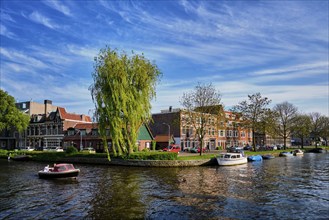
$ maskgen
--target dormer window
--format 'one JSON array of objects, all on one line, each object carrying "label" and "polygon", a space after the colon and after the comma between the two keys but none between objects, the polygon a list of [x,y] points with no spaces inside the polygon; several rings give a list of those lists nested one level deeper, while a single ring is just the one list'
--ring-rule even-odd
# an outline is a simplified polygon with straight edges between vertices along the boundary
[{"label": "dormer window", "polygon": [[98,134],[98,130],[97,129],[93,129],[92,131],[92,135],[95,136],[99,135]]},{"label": "dormer window", "polygon": [[68,130],[68,136],[74,136],[75,132],[74,130]]},{"label": "dormer window", "polygon": [[85,136],[86,134],[86,130],[84,129],[85,130],[80,130],[82,136]]}]

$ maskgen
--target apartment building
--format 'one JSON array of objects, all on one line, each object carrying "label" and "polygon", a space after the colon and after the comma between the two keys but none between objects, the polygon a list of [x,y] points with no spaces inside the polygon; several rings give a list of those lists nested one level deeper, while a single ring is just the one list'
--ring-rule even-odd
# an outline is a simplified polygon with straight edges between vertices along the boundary
[{"label": "apartment building", "polygon": [[[169,137],[173,135],[174,143],[180,145],[183,150],[187,148],[196,147],[200,146],[200,141],[194,126],[189,123],[189,117],[186,111],[178,108],[174,109],[171,107],[167,110],[162,110],[161,112],[152,115],[153,122],[150,123],[150,128],[156,140],[158,135],[159,136],[167,135],[167,141]],[[228,111],[224,111],[225,117],[218,118],[216,114],[211,115],[207,118],[210,120],[206,129],[207,131],[204,140],[204,146],[212,150],[216,149],[218,147],[224,149],[231,146],[243,146],[252,142],[252,134],[250,129],[246,129],[241,126],[242,119],[237,117],[234,113]]]}]

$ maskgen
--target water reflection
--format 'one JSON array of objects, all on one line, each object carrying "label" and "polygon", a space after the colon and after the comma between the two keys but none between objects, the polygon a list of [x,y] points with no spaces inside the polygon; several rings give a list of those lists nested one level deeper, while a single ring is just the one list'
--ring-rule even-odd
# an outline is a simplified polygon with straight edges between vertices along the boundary
[{"label": "water reflection", "polygon": [[28,163],[0,161],[0,219],[145,219],[268,219],[303,219],[328,218],[329,186],[329,162],[328,154],[308,154],[303,157],[282,158],[230,167],[218,167],[164,168],[143,168],[75,165],[82,170],[77,180],[45,180],[37,178],[37,171],[42,168],[44,164],[29,162]]}]

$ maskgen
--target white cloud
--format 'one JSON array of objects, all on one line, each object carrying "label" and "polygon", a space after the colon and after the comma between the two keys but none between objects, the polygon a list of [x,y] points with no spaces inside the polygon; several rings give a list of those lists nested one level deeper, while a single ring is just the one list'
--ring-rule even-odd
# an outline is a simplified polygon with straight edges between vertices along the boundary
[{"label": "white cloud", "polygon": [[91,61],[93,61],[94,57],[98,55],[99,51],[100,50],[92,47],[87,47],[75,45],[71,44],[73,45],[67,45],[68,50],[73,54],[78,55],[84,59],[86,59],[86,58]]},{"label": "white cloud", "polygon": [[291,66],[280,68],[280,67],[273,69],[267,69],[262,71],[258,71],[251,75],[259,75],[276,74],[287,73],[292,72],[309,70],[316,69],[327,69],[328,72],[329,61],[327,62],[319,62],[303,64],[299,64]]},{"label": "white cloud", "polygon": [[15,33],[9,31],[4,25],[0,24],[0,35],[2,35],[6,37],[11,39],[15,39],[16,37]]},{"label": "white cloud", "polygon": [[46,4],[52,8],[62,13],[67,16],[72,16],[72,14],[69,8],[63,4],[62,3],[64,2],[53,0],[48,0],[44,2]]},{"label": "white cloud", "polygon": [[2,47],[0,49],[0,54],[5,57],[9,59],[12,62],[23,65],[32,67],[33,68],[39,68],[37,69],[47,68],[47,65],[38,59],[35,58],[27,55],[23,52],[14,50],[7,49]]},{"label": "white cloud", "polygon": [[49,28],[53,29],[57,29],[58,27],[58,25],[52,21],[47,17],[41,14],[37,11],[32,12],[29,16],[28,16],[31,20],[35,22],[43,25]]}]

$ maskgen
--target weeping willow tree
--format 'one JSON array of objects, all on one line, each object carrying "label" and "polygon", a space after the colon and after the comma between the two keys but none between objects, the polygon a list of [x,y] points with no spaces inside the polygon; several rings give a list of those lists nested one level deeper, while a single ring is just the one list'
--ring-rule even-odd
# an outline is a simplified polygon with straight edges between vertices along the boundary
[{"label": "weeping willow tree", "polygon": [[112,140],[112,149],[114,156],[132,153],[136,146],[138,129],[143,123],[148,121],[151,117],[151,100],[156,96],[155,88],[161,75],[161,73],[156,65],[148,60],[142,55],[138,55],[133,53],[129,56],[124,52],[119,52],[108,47],[101,49],[97,57],[95,57],[94,70],[92,74],[93,79],[93,83],[90,87],[92,98],[95,105],[95,118],[99,124],[99,133],[103,140],[104,146],[110,160],[109,152],[107,146],[107,129]]}]

